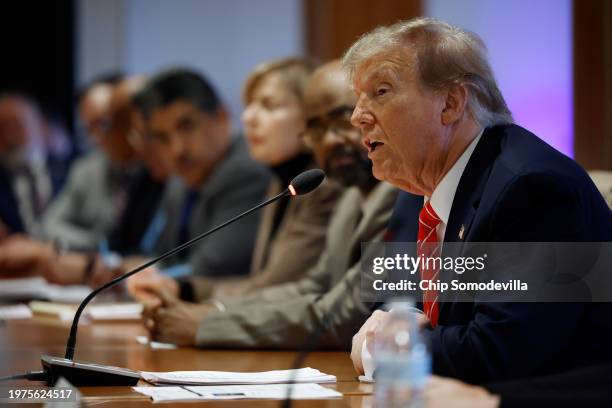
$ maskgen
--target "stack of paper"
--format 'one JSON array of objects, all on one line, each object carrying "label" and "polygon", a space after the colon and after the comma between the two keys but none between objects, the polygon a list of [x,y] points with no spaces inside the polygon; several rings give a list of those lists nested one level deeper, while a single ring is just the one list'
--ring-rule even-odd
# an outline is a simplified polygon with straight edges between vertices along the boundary
[{"label": "stack of paper", "polygon": [[32,313],[30,309],[27,305],[23,304],[19,304],[17,305],[4,305],[0,306],[0,320],[21,319],[27,319],[32,317]]},{"label": "stack of paper", "polygon": [[16,300],[44,299],[53,300],[57,300],[68,303],[80,303],[91,291],[90,287],[79,285],[69,285],[65,286],[49,284],[43,277],[30,277],[29,278],[7,279],[0,280],[0,300],[5,300],[9,301]]},{"label": "stack of paper", "polygon": [[135,391],[151,397],[154,402],[188,401],[207,400],[250,399],[286,399],[288,392],[288,387],[291,387],[291,399],[314,399],[335,398],[342,397],[342,394],[334,390],[323,387],[317,384],[267,384],[265,385],[238,385],[216,386],[195,386],[173,387],[132,387]]},{"label": "stack of paper", "polygon": [[[120,303],[118,304],[103,304],[89,305],[85,310],[83,316],[91,319],[97,321],[140,320],[143,308],[142,304],[134,303]],[[72,320],[78,306],[73,304],[66,304],[38,301],[32,301],[29,305],[34,314],[56,317],[62,320]]]},{"label": "stack of paper", "polygon": [[291,381],[302,383],[331,383],[336,382],[336,376],[325,374],[315,369],[309,367],[292,370],[279,370],[263,372],[252,372],[248,373],[234,372],[210,371],[185,371],[163,372],[141,372],[142,379],[154,384],[173,384],[196,385],[231,384],[271,384],[286,383]]}]

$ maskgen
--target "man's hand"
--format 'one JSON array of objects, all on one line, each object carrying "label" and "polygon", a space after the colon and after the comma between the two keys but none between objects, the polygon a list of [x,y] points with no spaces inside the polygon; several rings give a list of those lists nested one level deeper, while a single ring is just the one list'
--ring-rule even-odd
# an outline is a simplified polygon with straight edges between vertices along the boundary
[{"label": "man's hand", "polygon": [[[390,316],[390,313],[382,310],[376,310],[366,321],[357,333],[353,337],[352,342],[351,357],[354,367],[358,374],[364,374],[364,369],[362,359],[362,350],[364,342],[367,339],[368,350],[372,356],[374,347],[376,334],[383,328]],[[429,320],[426,315],[415,311],[417,323],[421,329],[429,325]]]},{"label": "man's hand", "polygon": [[[126,285],[129,294],[136,300],[143,303],[152,304],[160,304],[160,300],[158,294],[163,291],[166,292],[173,297],[178,298],[179,294],[179,285],[175,280],[162,274],[156,267],[150,267],[129,278]],[[137,262],[132,258],[123,264],[121,268],[124,273],[132,269],[145,261],[140,258]]]},{"label": "man's hand", "polygon": [[363,364],[361,359],[363,343],[367,337],[368,342],[368,346],[370,350],[374,344],[374,339],[375,333],[379,331],[382,328],[389,317],[389,313],[381,310],[376,310],[365,322],[357,333],[353,337],[352,342],[351,357],[354,367],[358,374],[364,374]]},{"label": "man's hand", "polygon": [[423,393],[423,396],[425,408],[497,408],[500,403],[499,397],[491,394],[484,388],[467,384],[453,379],[432,376],[428,381]]},{"label": "man's hand", "polygon": [[0,276],[5,277],[16,277],[38,275],[44,276],[49,269],[52,262],[55,256],[55,252],[51,244],[46,243],[34,240],[23,235],[14,235],[0,240]]},{"label": "man's hand", "polygon": [[204,316],[215,309],[213,306],[205,304],[195,304],[182,301],[168,292],[162,289],[155,294],[161,302],[161,304],[145,304],[144,314],[145,324],[150,333],[152,339],[157,341],[175,344],[182,346],[195,346],[196,336],[200,322]]}]

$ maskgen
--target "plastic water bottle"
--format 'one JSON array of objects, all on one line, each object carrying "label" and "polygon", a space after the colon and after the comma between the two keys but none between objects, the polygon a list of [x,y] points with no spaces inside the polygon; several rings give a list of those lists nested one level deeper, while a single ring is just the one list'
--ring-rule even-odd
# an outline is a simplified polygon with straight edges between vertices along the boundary
[{"label": "plastic water bottle", "polygon": [[416,313],[413,302],[407,301],[395,301],[389,304],[390,316],[384,327],[376,335],[374,346],[375,382],[375,407],[380,408],[393,408],[420,407],[422,403],[422,391],[426,381],[431,372],[431,358],[416,319]]}]

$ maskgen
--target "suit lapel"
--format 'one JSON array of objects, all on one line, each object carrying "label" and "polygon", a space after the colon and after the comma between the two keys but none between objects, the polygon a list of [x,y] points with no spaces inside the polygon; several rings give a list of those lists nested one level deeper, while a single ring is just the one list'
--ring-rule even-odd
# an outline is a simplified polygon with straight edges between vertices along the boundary
[{"label": "suit lapel", "polygon": [[[485,130],[466,166],[465,170],[462,175],[455,194],[443,242],[455,243],[470,242],[476,231],[480,226],[474,223],[482,196],[488,181],[492,165],[499,152],[499,138],[494,126]],[[443,257],[459,257],[463,251],[464,245],[458,244],[451,247],[447,246],[443,247]],[[440,307],[441,320],[452,303],[452,295],[447,292],[443,298]],[[447,282],[453,279],[453,271],[443,271],[441,278]]]},{"label": "suit lapel", "polygon": [[[253,258],[251,266],[251,273],[256,274],[262,270],[270,249],[271,242],[270,237],[275,215],[278,207],[278,200],[268,206],[264,209],[258,230],[257,237],[253,254]],[[270,187],[268,191],[267,197],[273,197],[281,192],[281,185],[275,177],[271,183]]]}]

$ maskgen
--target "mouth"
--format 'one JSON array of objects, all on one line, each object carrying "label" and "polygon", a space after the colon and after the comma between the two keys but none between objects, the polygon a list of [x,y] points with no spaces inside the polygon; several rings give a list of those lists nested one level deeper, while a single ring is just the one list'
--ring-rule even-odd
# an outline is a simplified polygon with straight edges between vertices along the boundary
[{"label": "mouth", "polygon": [[384,143],[379,141],[367,139],[366,140],[365,138],[364,143],[369,153],[373,152],[379,147],[383,145],[384,145]]}]

